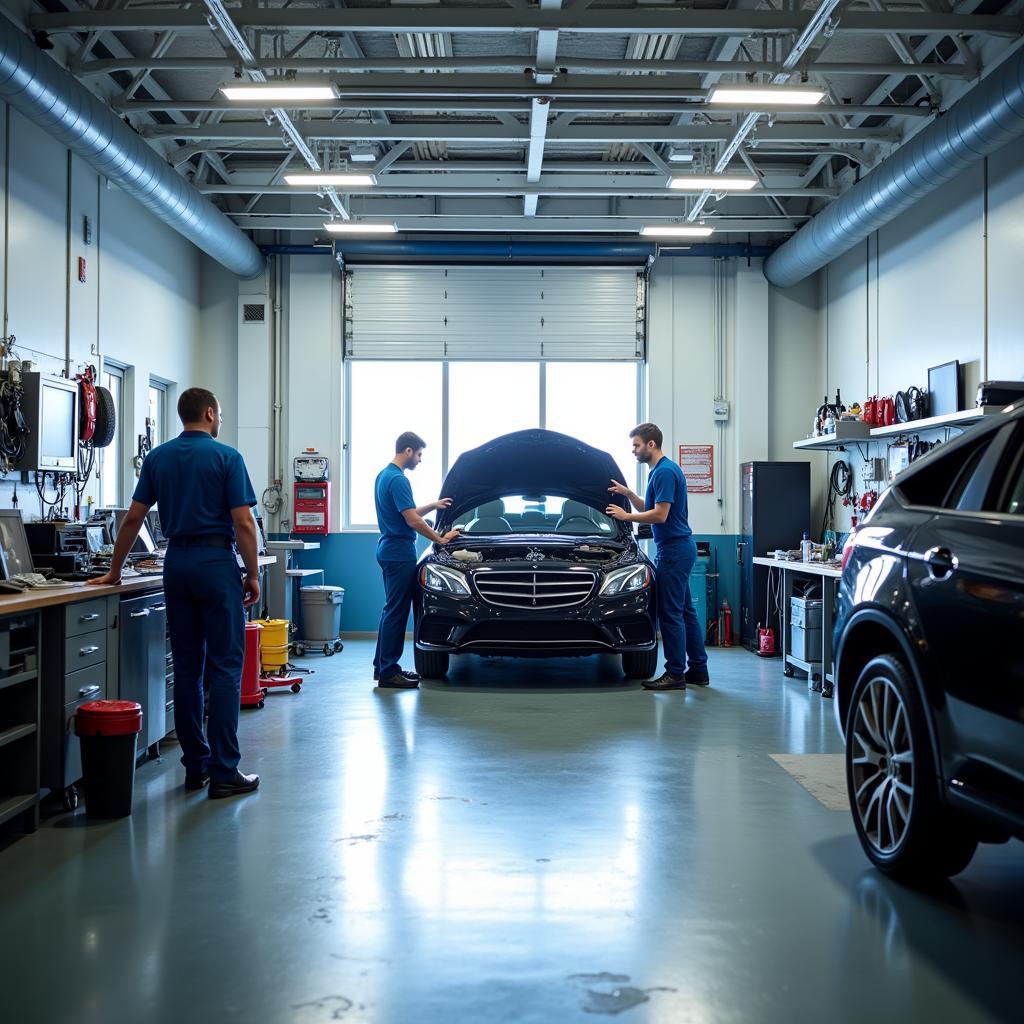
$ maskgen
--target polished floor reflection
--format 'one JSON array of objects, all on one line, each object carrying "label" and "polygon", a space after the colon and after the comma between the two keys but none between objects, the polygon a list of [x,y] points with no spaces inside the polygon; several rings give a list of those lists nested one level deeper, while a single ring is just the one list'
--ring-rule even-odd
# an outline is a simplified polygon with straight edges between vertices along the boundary
[{"label": "polished floor reflection", "polygon": [[1024,960],[1024,846],[985,847],[955,884],[929,896],[904,890],[867,868],[846,813],[827,810],[768,757],[773,753],[838,753],[830,706],[778,668],[741,651],[712,652],[713,688],[652,695],[624,683],[614,660],[550,662],[455,662],[450,682],[410,692],[375,691],[369,679],[372,644],[355,640],[336,658],[306,660],[316,671],[299,695],[274,691],[263,710],[243,712],[243,766],[264,776],[258,796],[219,803],[184,791],[176,747],[138,773],[135,814],[127,821],[93,825],[81,814],[52,816],[38,834],[10,844],[0,855],[0,970],[5,1020],[108,1024],[115,1021],[371,1022],[392,1024],[592,1021],[608,1015],[624,1021],[699,1024],[826,1021],[1019,1021],[1019,969]]}]

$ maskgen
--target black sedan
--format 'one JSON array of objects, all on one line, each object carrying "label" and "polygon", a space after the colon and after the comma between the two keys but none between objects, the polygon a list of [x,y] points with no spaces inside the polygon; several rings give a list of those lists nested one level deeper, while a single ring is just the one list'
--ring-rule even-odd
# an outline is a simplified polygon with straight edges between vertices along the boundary
[{"label": "black sedan", "polygon": [[654,568],[639,547],[629,525],[610,518],[601,510],[626,500],[607,492],[612,479],[624,479],[611,456],[566,435],[538,429],[504,435],[458,457],[444,483],[441,494],[452,499],[452,507],[439,513],[438,532],[460,526],[463,535],[446,546],[430,549],[419,562],[419,596],[415,613],[415,669],[426,678],[445,676],[451,654],[470,653],[487,656],[580,656],[603,652],[620,654],[627,678],[650,678],[657,668]]},{"label": "black sedan", "polygon": [[898,477],[847,544],[837,612],[835,714],[846,743],[847,784],[857,834],[868,857],[882,872],[914,881],[956,874],[967,866],[979,843],[1024,838],[1024,403],[994,416],[919,460]]}]

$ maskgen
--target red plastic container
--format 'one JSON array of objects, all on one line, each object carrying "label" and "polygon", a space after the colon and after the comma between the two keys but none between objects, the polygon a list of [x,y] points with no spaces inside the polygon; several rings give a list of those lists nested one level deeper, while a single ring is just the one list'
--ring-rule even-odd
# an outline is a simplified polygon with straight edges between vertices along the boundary
[{"label": "red plastic container", "polygon": [[142,727],[142,706],[134,701],[100,700],[84,704],[76,713],[75,728],[81,744],[86,810],[91,817],[118,818],[130,815],[132,809],[137,739]]},{"label": "red plastic container", "polygon": [[264,708],[265,692],[261,686],[260,673],[260,634],[263,627],[258,623],[247,623],[245,627],[245,654],[242,677],[240,702],[242,707]]}]

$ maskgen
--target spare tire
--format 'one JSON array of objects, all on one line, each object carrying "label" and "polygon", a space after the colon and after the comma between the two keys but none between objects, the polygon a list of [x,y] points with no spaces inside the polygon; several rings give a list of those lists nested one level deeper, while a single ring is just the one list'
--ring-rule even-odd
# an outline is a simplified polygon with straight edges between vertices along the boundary
[{"label": "spare tire", "polygon": [[116,429],[116,408],[112,394],[106,387],[96,386],[97,406],[96,425],[92,441],[94,448],[107,448],[113,440]]}]

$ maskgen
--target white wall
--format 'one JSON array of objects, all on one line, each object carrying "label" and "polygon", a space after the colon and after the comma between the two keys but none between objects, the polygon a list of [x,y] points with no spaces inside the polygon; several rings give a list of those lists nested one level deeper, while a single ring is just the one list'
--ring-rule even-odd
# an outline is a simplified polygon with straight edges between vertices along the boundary
[{"label": "white wall", "polygon": [[[913,385],[926,388],[928,367],[957,358],[965,368],[965,404],[973,407],[978,381],[989,379],[1024,380],[1024,336],[1021,325],[1024,303],[1020,269],[1024,262],[1024,141],[1017,141],[984,162],[968,170],[825,268],[820,275],[825,337],[823,376],[819,395],[840,388],[846,405],[875,393],[888,395]],[[854,451],[844,455],[854,468],[859,489],[860,458]],[[812,409],[807,409],[807,424],[797,436],[808,433]],[[841,529],[849,523],[846,515],[840,517]],[[882,447],[872,454],[885,455]]]},{"label": "white wall", "polygon": [[[87,364],[110,358],[131,368],[126,381],[122,474],[130,494],[134,472],[130,463],[147,414],[147,388],[151,376],[170,382],[168,429],[172,434],[178,427],[173,407],[178,389],[197,384],[234,390],[237,286],[234,277],[212,274],[208,259],[204,268],[213,287],[209,308],[204,311],[200,252],[115,186],[109,186],[85,163],[20,114],[0,107],[0,141],[9,119],[9,143],[0,155],[7,195],[7,223],[0,203],[0,230],[7,243],[0,246],[0,273],[6,272],[5,333],[15,335],[19,357],[35,360],[43,372],[78,372]],[[20,506],[29,518],[40,512],[32,485],[19,487]],[[0,505],[9,508],[14,488],[13,479],[0,481]],[[86,215],[92,223],[92,244],[84,244],[83,227]],[[87,281],[78,281],[78,257],[87,260]],[[231,321],[221,314],[226,292],[231,294]],[[95,478],[85,495],[98,496]],[[230,425],[225,439],[235,440]]]}]

